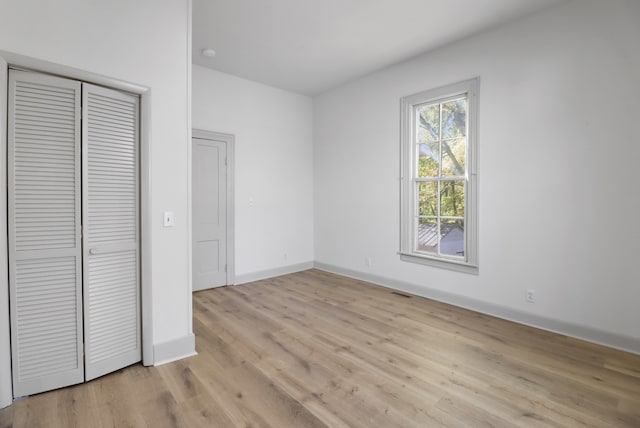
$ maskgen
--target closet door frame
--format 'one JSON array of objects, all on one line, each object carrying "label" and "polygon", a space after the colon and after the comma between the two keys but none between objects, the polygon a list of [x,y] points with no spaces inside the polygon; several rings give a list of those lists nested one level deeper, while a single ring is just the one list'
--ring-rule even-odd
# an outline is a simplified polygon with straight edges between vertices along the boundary
[{"label": "closet door frame", "polygon": [[[143,86],[85,71],[0,50],[0,224],[7,224],[7,129],[8,73],[9,68],[14,68],[61,76],[139,95],[140,99],[139,165],[140,171],[140,253],[142,345],[142,361],[145,366],[154,365],[153,342],[153,331],[151,260],[151,244],[150,240],[152,220],[151,216],[150,167],[150,103],[151,91],[149,87]],[[14,397],[12,389],[9,310],[8,253],[6,245],[0,245],[0,408],[10,405]],[[0,242],[7,242],[8,234],[6,226],[0,226]]]}]

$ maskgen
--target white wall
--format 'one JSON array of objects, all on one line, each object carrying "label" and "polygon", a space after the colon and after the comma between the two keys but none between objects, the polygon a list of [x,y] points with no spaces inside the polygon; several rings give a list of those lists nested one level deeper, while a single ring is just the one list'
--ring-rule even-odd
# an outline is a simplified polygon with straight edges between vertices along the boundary
[{"label": "white wall", "polygon": [[[235,134],[235,261],[236,283],[272,274],[313,261],[313,239],[312,104],[310,98],[194,65],[193,70],[193,128]],[[254,199],[254,205],[250,206],[249,199]]]},{"label": "white wall", "polygon": [[[172,344],[191,336],[191,298],[189,278],[188,191],[188,150],[190,127],[189,109],[190,53],[189,0],[90,1],[84,0],[68,0],[51,2],[46,0],[10,0],[0,3],[0,49],[131,82],[151,88],[150,122],[151,144],[151,210],[153,214],[151,237],[153,248],[151,265],[152,285],[153,341],[155,345]],[[162,210],[173,210],[176,215],[176,226],[170,230],[162,227]],[[5,384],[10,381],[10,375],[0,368],[0,383]],[[5,287],[0,292],[7,293]]]},{"label": "white wall", "polygon": [[[640,197],[638,171],[640,140],[637,128],[640,112],[640,3],[632,0],[600,1],[578,0],[465,40],[370,75],[314,98],[315,259],[327,269],[376,280],[428,296],[442,296],[465,305],[640,352],[640,277],[638,259]],[[399,261],[399,239],[399,97],[480,75],[479,138],[479,276],[465,274]],[[536,289],[536,304],[525,303],[525,289]],[[373,267],[365,267],[365,257],[372,257]]]}]

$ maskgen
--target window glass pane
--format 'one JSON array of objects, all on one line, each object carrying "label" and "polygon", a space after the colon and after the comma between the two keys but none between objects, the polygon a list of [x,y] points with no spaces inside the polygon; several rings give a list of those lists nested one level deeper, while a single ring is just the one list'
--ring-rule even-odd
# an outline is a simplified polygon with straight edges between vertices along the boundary
[{"label": "window glass pane", "polygon": [[418,142],[438,141],[440,134],[440,111],[439,104],[433,104],[431,105],[421,106],[417,108],[418,139]]},{"label": "window glass pane", "polygon": [[419,218],[417,228],[417,251],[430,252],[436,253],[437,249],[438,240],[437,227],[437,219],[431,219]]},{"label": "window glass pane", "polygon": [[451,181],[441,181],[440,199],[440,216],[464,217],[464,180],[453,180]]},{"label": "window glass pane", "polygon": [[442,138],[445,139],[462,137],[466,136],[466,99],[459,99],[442,104]]},{"label": "window glass pane", "polygon": [[443,254],[464,257],[464,220],[441,220],[440,235],[440,253]]},{"label": "window glass pane", "polygon": [[442,141],[442,176],[465,176],[466,162],[466,138],[459,139]]},{"label": "window glass pane", "polygon": [[439,164],[438,162],[440,158],[438,142],[430,142],[430,143],[418,145],[418,178],[433,177],[437,177],[439,174]]},{"label": "window glass pane", "polygon": [[438,201],[437,190],[437,182],[423,182],[418,184],[418,216],[437,216],[437,205]]}]

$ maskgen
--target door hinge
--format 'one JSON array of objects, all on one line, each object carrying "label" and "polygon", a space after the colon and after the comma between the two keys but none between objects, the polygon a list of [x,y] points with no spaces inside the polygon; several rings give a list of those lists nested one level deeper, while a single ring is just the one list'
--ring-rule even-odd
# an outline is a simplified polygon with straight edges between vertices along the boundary
[{"label": "door hinge", "polygon": [[227,163],[227,157],[225,157],[225,166],[229,165]]},{"label": "door hinge", "polygon": [[227,264],[225,264],[225,273],[227,273]]}]

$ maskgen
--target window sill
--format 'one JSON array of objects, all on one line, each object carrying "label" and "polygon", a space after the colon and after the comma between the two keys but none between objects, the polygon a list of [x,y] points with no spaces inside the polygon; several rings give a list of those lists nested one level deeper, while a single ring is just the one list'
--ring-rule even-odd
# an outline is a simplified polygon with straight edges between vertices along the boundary
[{"label": "window sill", "polygon": [[470,264],[463,262],[459,262],[454,260],[438,259],[426,256],[408,253],[399,252],[400,260],[429,266],[451,270],[458,272],[476,275],[479,275],[479,266]]}]

